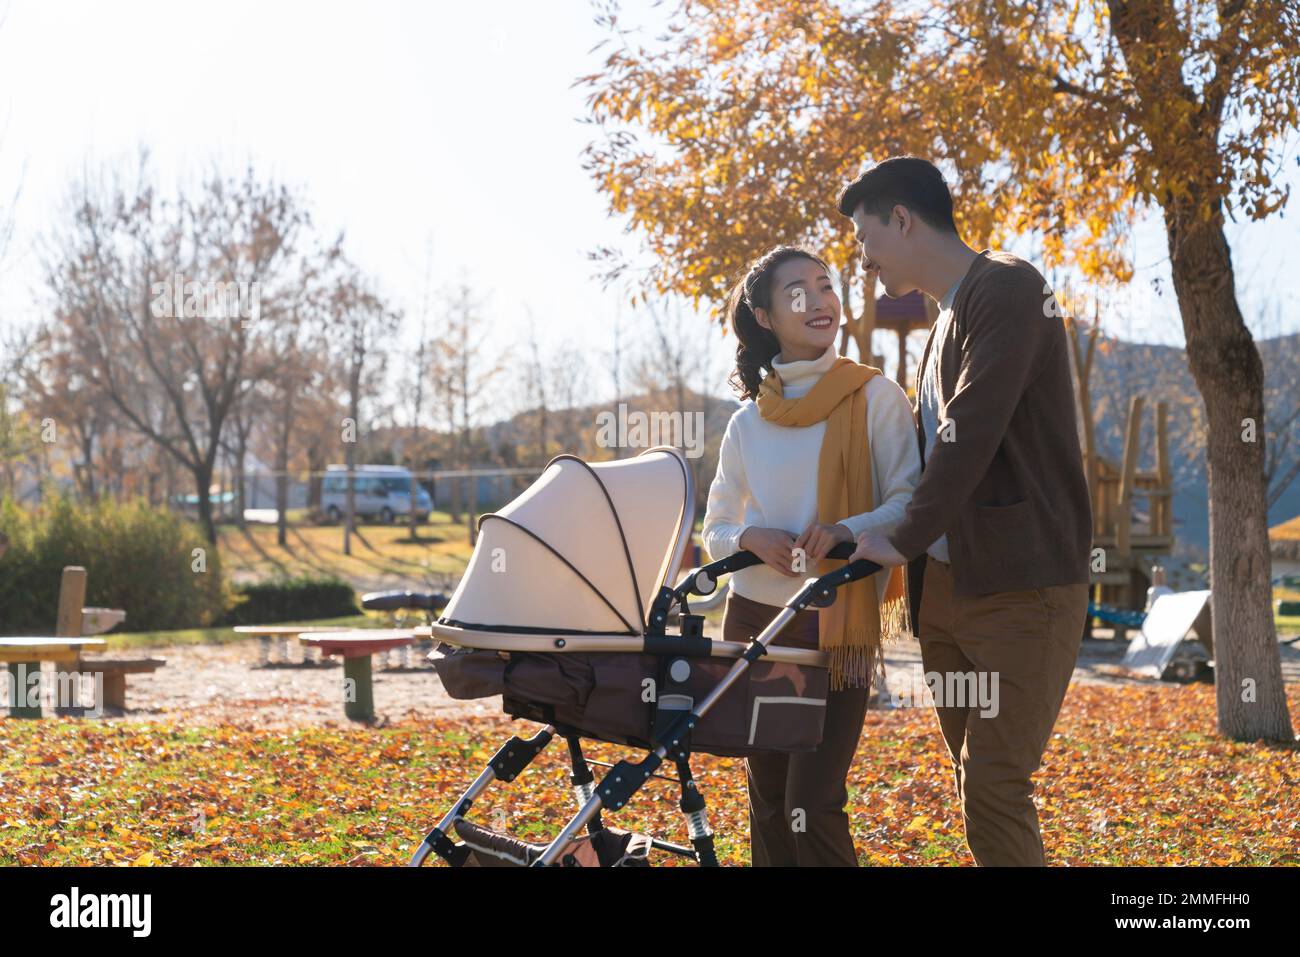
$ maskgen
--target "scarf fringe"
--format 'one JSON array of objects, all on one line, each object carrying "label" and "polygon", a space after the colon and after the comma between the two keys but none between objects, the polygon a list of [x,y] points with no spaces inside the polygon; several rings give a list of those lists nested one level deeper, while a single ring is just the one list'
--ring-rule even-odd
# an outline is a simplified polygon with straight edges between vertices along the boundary
[{"label": "scarf fringe", "polygon": [[867,645],[841,645],[830,649],[831,661],[829,672],[831,690],[842,690],[848,688],[870,688],[876,654],[876,650]]},{"label": "scarf fringe", "polygon": [[867,628],[860,626],[850,627],[843,636],[844,642],[825,649],[831,656],[829,671],[831,690],[842,690],[846,688],[870,688],[877,664],[883,657],[883,644],[896,642],[910,634],[909,604],[905,595],[882,603],[880,607],[880,638],[875,641]]}]

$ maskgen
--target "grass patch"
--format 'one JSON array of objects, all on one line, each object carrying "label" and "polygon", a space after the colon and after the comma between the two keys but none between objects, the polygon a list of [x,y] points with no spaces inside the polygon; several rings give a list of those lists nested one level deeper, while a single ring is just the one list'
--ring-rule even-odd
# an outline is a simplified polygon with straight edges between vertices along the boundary
[{"label": "grass patch", "polygon": [[420,529],[418,540],[411,539],[409,527],[403,524],[361,526],[353,535],[351,555],[343,554],[343,527],[335,526],[300,525],[289,528],[285,546],[278,545],[275,525],[249,525],[244,529],[226,525],[218,534],[224,571],[235,580],[245,581],[292,577],[339,577],[362,589],[379,580],[392,579],[439,589],[459,579],[472,552],[465,522],[453,522],[446,512],[434,512]]}]

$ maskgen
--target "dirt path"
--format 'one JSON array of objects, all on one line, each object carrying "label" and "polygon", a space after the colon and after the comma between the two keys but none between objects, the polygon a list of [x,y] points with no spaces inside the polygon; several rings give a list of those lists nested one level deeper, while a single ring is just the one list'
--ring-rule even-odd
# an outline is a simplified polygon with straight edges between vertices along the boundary
[{"label": "dirt path", "polygon": [[[290,660],[297,663],[263,665],[257,640],[215,645],[182,645],[148,649],[148,656],[166,658],[167,664],[151,674],[128,675],[125,714],[105,713],[106,718],[149,721],[171,721],[191,725],[229,724],[271,728],[311,726],[351,726],[343,713],[343,671],[341,662],[331,659],[315,664],[302,664],[302,650],[293,642]],[[498,700],[458,701],[447,697],[432,668],[420,660],[419,653],[412,655],[413,667],[402,667],[398,652],[393,652],[389,666],[380,655],[372,660],[376,722],[382,724],[406,718],[430,718],[501,713]],[[134,657],[138,654],[114,653],[103,657]]]},{"label": "dirt path", "polygon": [[[342,713],[342,666],[332,659],[320,664],[262,664],[260,644],[252,640],[219,645],[189,645],[152,649],[149,654],[167,659],[167,666],[151,674],[129,676],[126,713],[109,717],[131,720],[161,720],[200,725],[233,724],[257,727],[344,726],[350,724]],[[499,698],[459,701],[447,697],[432,668],[415,651],[404,668],[398,651],[373,661],[375,707],[379,724],[406,719],[500,714]],[[1120,643],[1106,640],[1086,640],[1074,676],[1074,682],[1116,685],[1148,683],[1116,673],[1116,667],[1125,649]],[[920,688],[922,669],[918,644],[912,641],[893,646],[886,658],[891,688],[898,687],[898,669],[906,669],[913,674],[913,687]],[[1287,682],[1300,682],[1300,647],[1282,645],[1283,667]],[[303,662],[302,649],[294,642],[289,649],[290,662]]]}]

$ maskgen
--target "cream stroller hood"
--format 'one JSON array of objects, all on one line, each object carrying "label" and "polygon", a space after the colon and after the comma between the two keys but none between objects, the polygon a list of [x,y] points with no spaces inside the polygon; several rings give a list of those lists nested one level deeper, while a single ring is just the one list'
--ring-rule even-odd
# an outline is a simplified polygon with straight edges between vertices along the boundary
[{"label": "cream stroller hood", "polygon": [[[704,616],[689,611],[689,595],[708,595],[722,576],[760,563],[758,556],[744,550],[683,573],[673,586],[693,525],[694,483],[680,451],[656,447],[632,459],[589,464],[569,455],[557,456],[525,494],[480,522],[478,542],[458,589],[428,633],[441,641],[431,658],[445,693],[458,701],[499,696],[502,710],[512,718],[542,723],[542,730],[529,739],[516,736],[505,742],[411,857],[416,866],[433,853],[454,866],[570,865],[635,866],[652,846],[712,867],[718,863],[701,796],[689,764],[693,752],[742,757],[771,752],[811,752],[821,745],[828,693],[828,654],[817,648],[774,646],[774,638],[801,612],[831,605],[838,587],[881,570],[863,558],[808,582],[750,641],[720,641],[704,634]],[[578,812],[549,844],[535,844],[472,822],[465,815],[491,782],[514,780],[555,736],[567,743]],[[664,761],[674,765],[691,844],[677,844],[603,825],[601,813],[621,810]],[[620,761],[598,782],[581,748],[584,737],[649,751],[641,762]]]},{"label": "cream stroller hood", "polygon": [[646,632],[648,613],[661,587],[680,565],[694,522],[694,492],[691,472],[680,451],[662,446],[628,459],[589,464],[571,455],[556,456],[532,486],[498,512],[481,516],[478,539],[470,563],[439,621],[462,628],[535,634],[560,633],[641,636]]}]

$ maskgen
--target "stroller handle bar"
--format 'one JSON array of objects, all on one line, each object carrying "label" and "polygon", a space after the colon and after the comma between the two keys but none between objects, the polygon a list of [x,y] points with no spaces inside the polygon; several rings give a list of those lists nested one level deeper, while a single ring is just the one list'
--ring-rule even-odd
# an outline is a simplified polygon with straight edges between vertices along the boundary
[{"label": "stroller handle bar", "polygon": [[[672,592],[674,601],[684,605],[691,595],[706,596],[716,591],[719,577],[762,563],[762,559],[751,551],[741,550],[731,555],[688,572]],[[797,610],[811,605],[826,608],[834,602],[835,588],[870,576],[881,570],[881,566],[866,559],[858,559],[813,581],[789,602],[787,607],[796,607],[795,603],[806,596],[809,600],[798,603]],[[840,542],[827,553],[827,558],[844,560],[849,558],[855,549],[854,542]]]}]

